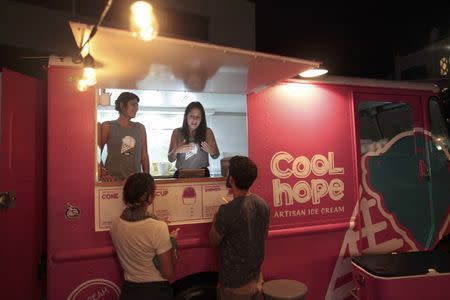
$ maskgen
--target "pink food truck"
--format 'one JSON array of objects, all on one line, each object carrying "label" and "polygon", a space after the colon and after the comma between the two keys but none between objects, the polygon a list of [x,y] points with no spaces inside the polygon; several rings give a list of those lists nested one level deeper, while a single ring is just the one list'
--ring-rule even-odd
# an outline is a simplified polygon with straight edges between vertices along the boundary
[{"label": "pink food truck", "polygon": [[[296,76],[299,72],[318,66],[318,62],[278,56],[176,39],[159,37],[150,42],[139,41],[126,31],[100,27],[90,45],[90,53],[95,59],[97,72],[96,85],[80,92],[76,83],[82,72],[82,66],[66,57],[51,57],[48,64],[48,79],[44,82],[4,69],[1,76],[0,228],[2,236],[1,264],[2,276],[0,294],[2,299],[118,299],[123,278],[108,231],[112,219],[122,211],[122,182],[103,182],[99,180],[98,164],[103,158],[98,146],[99,123],[118,117],[111,105],[121,91],[133,91],[141,97],[140,108],[136,119],[146,126],[152,174],[157,178],[157,198],[149,210],[157,216],[170,221],[169,228],[179,228],[176,275],[170,280],[178,299],[206,299],[214,297],[218,266],[217,253],[208,245],[208,234],[214,214],[228,194],[220,163],[235,154],[248,155],[258,165],[258,178],[251,190],[266,200],[270,208],[270,226],[262,272],[266,281],[281,278],[298,280],[308,287],[307,299],[378,299],[372,289],[364,290],[362,266],[351,259],[365,255],[416,252],[430,252],[450,232],[450,145],[443,107],[435,86],[428,84],[349,78],[329,77],[313,80],[301,80]],[[185,105],[193,99],[203,102],[209,125],[213,129],[221,152],[219,159],[210,162],[211,178],[171,178],[173,166],[167,159],[170,132],[181,124]],[[435,271],[430,275],[422,274],[423,282],[450,283],[450,273]],[[91,26],[71,22],[72,31],[77,44]],[[396,288],[404,288],[400,280]]]}]

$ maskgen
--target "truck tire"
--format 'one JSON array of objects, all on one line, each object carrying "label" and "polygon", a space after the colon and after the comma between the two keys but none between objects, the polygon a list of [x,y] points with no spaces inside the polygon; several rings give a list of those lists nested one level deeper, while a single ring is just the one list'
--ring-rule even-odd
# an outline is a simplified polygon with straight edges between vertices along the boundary
[{"label": "truck tire", "polygon": [[194,274],[179,280],[171,285],[172,286],[176,300],[216,300],[216,293],[217,281],[218,277],[216,272],[204,272],[202,273]]},{"label": "truck tire", "polygon": [[175,296],[175,300],[215,300],[216,298],[216,286],[213,286],[204,285],[200,286],[194,286],[190,288],[188,288],[184,290],[180,293]]}]

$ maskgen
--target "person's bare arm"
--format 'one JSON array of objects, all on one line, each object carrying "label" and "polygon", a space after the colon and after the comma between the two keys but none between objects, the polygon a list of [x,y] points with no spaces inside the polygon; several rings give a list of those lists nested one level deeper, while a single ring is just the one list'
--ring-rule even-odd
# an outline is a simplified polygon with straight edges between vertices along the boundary
[{"label": "person's bare arm", "polygon": [[144,173],[149,173],[149,159],[147,143],[147,138],[145,126],[142,124],[140,124],[141,135],[142,139],[141,141],[142,145],[141,150],[142,148],[141,159],[142,169]]},{"label": "person's bare arm", "polygon": [[176,260],[175,255],[175,251],[172,247],[172,249],[158,255],[158,259],[160,264],[160,270],[161,274],[165,279],[169,279],[175,272],[175,264]]},{"label": "person's bare arm", "polygon": [[97,122],[97,144],[100,149],[101,140],[102,124],[99,122]]},{"label": "person's bare arm", "polygon": [[102,153],[105,145],[107,143],[110,127],[110,125],[108,121],[101,123],[100,141],[99,144],[100,149],[100,153]]},{"label": "person's bare arm", "polygon": [[176,160],[176,156],[177,140],[177,129],[174,129],[172,133],[170,144],[169,148],[168,157],[169,162],[172,162]]},{"label": "person's bare arm", "polygon": [[201,145],[202,149],[208,153],[209,153],[212,158],[214,159],[218,158],[220,154],[213,132],[210,128],[207,128],[206,135],[206,141],[202,142]]},{"label": "person's bare arm", "polygon": [[178,228],[169,233],[171,239],[175,239],[175,241],[172,248],[168,251],[157,256],[160,263],[160,271],[163,277],[167,279],[173,275],[175,271],[176,259],[177,259],[176,254],[176,239],[177,239],[180,228]]},{"label": "person's bare arm", "polygon": [[223,238],[223,235],[219,234],[215,228],[215,222],[216,216],[214,216],[214,220],[211,227],[209,234],[209,240],[211,247],[215,248],[216,247],[220,244]]},{"label": "person's bare arm", "polygon": [[[107,143],[110,129],[110,125],[109,121],[105,121],[105,122],[101,124],[99,144],[100,150],[100,156],[101,157],[104,147]],[[103,162],[100,158],[99,169],[99,181],[104,182],[109,182],[116,181],[117,179],[110,175],[105,167]]]}]

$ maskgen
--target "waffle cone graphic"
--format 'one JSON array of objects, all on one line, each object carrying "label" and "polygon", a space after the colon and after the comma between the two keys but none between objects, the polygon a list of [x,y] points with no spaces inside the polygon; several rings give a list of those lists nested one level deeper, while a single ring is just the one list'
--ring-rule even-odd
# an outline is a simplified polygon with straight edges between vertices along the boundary
[{"label": "waffle cone graphic", "polygon": [[125,136],[122,140],[121,150],[121,154],[127,153],[129,150],[135,147],[136,142],[134,138],[130,136]]},{"label": "waffle cone graphic", "polygon": [[132,148],[130,146],[126,144],[122,144],[121,149],[121,154],[125,153],[126,152]]}]

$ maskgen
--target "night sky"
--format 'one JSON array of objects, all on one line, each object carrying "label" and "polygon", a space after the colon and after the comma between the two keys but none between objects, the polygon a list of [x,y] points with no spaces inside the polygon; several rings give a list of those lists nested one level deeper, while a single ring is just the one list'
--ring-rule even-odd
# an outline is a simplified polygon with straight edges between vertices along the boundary
[{"label": "night sky", "polygon": [[353,76],[379,78],[392,78],[394,71],[394,56],[399,55],[405,55],[422,48],[429,42],[431,29],[436,26],[442,35],[448,35],[450,26],[450,1],[370,1],[366,0],[358,1],[297,1],[279,0],[277,1],[256,1],[256,42],[258,51],[279,54],[289,56],[322,61],[333,75]]}]

